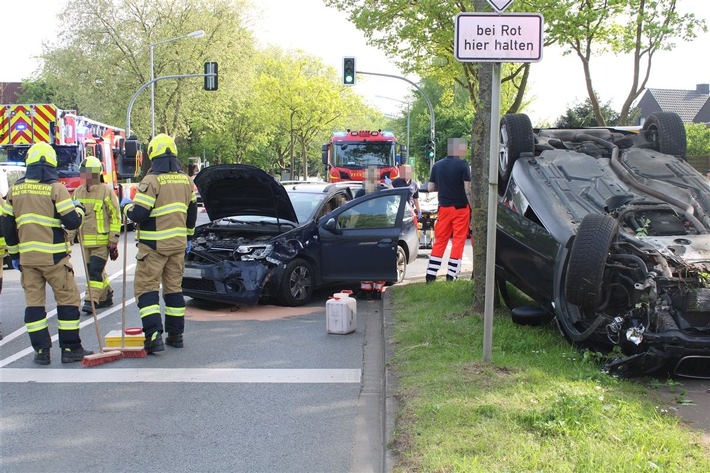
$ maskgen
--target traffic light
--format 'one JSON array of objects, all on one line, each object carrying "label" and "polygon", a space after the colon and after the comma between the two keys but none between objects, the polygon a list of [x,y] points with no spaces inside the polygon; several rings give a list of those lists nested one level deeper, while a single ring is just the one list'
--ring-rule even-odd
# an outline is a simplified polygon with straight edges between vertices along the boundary
[{"label": "traffic light", "polygon": [[435,159],[436,147],[435,143],[433,139],[429,139],[427,145],[427,157],[430,159]]},{"label": "traffic light", "polygon": [[343,60],[343,78],[342,76],[343,85],[347,85],[350,86],[355,85],[356,78],[355,61],[355,57],[344,57]]},{"label": "traffic light", "polygon": [[209,91],[214,91],[218,89],[218,66],[217,62],[206,62],[204,65],[204,71],[205,75],[204,80],[204,90]]}]

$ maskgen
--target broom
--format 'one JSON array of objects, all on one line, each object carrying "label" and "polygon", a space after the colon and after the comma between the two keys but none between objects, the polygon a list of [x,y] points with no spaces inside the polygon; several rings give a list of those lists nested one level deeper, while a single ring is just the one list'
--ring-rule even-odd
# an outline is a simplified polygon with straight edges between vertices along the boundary
[{"label": "broom", "polygon": [[122,292],[122,302],[121,313],[122,317],[121,334],[121,348],[107,348],[107,350],[119,350],[124,358],[142,358],[147,357],[147,351],[142,347],[125,347],[126,321],[126,283],[127,261],[128,222],[122,211],[121,211],[124,233],[123,258]]},{"label": "broom", "polygon": [[118,360],[122,358],[121,352],[116,350],[112,351],[104,351],[102,339],[100,332],[99,325],[92,294],[91,283],[89,275],[84,252],[83,235],[81,227],[79,227],[77,234],[87,285],[91,307],[100,353],[85,356],[81,363],[84,366],[91,367]]}]

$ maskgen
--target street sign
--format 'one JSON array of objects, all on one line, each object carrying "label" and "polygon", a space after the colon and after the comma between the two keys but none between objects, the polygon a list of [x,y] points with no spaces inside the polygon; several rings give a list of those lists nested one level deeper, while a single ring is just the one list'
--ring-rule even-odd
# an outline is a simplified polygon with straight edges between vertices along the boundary
[{"label": "street sign", "polygon": [[455,56],[458,61],[467,62],[539,62],[542,57],[543,33],[543,18],[541,14],[533,13],[525,14],[461,13],[456,16],[455,23]]},{"label": "street sign", "polygon": [[488,2],[494,10],[499,11],[497,12],[502,12],[514,1],[512,0],[488,0]]}]

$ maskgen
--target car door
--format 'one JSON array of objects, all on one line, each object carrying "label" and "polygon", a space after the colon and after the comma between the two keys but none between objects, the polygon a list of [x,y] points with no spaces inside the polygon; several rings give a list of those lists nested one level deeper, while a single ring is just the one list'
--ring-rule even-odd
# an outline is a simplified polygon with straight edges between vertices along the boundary
[{"label": "car door", "polygon": [[355,199],[340,207],[319,220],[318,231],[321,244],[321,278],[327,281],[396,280],[397,273],[396,260],[398,242],[402,227],[408,192],[407,188],[384,190]]}]

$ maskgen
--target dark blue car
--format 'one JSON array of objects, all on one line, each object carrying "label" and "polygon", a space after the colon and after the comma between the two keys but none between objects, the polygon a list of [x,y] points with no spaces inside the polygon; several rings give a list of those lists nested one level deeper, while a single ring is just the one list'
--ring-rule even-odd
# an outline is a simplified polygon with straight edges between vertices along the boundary
[{"label": "dark blue car", "polygon": [[407,201],[408,189],[390,189],[352,200],[354,183],[297,182],[281,183],[259,168],[250,165],[228,164],[204,168],[194,179],[211,222],[196,228],[191,252],[187,256],[182,286],[185,296],[240,305],[254,305],[264,300],[288,306],[298,306],[308,303],[315,288],[329,283],[368,280],[383,280],[393,283],[403,280],[407,263],[416,260],[418,248],[417,233]]}]

